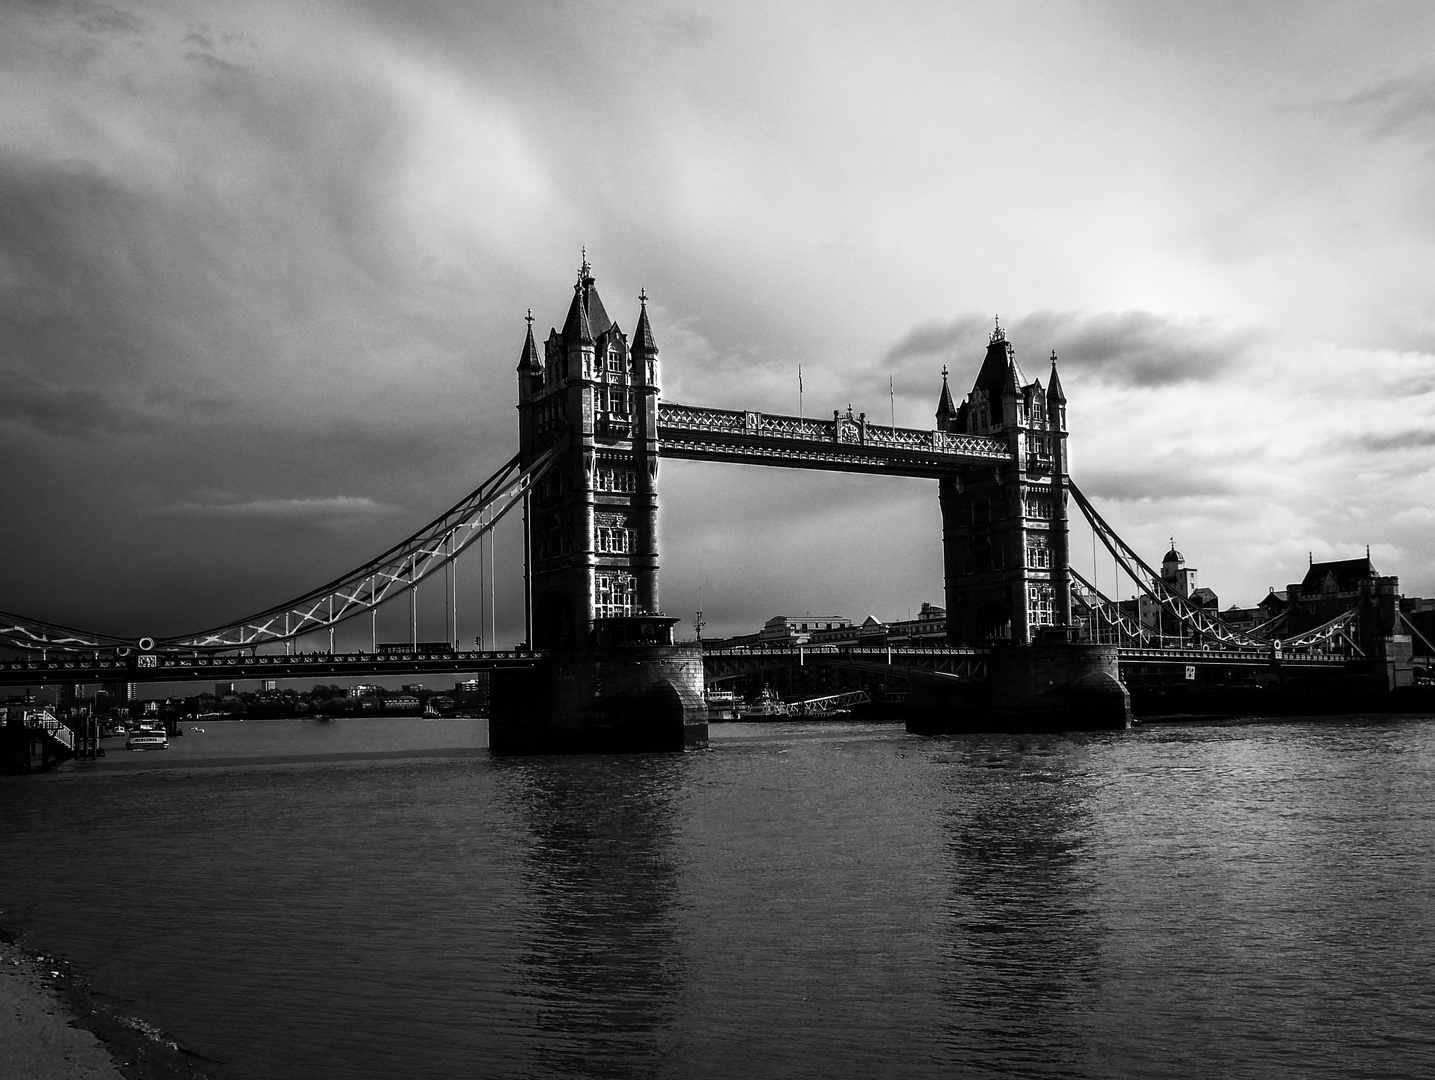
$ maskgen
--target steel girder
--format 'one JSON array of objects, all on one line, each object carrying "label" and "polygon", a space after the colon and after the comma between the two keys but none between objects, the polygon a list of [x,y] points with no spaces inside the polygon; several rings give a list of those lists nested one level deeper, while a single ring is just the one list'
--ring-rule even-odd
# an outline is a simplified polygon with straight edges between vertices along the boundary
[{"label": "steel girder", "polygon": [[525,468],[517,454],[469,495],[415,533],[371,561],[333,581],[296,598],[236,622],[194,633],[156,639],[135,639],[88,633],[16,616],[0,615],[0,645],[30,651],[79,653],[139,648],[143,651],[219,652],[282,643],[338,624],[375,608],[415,587],[427,577],[445,567],[520,504],[532,485],[551,467],[567,444],[566,440],[554,444]]}]

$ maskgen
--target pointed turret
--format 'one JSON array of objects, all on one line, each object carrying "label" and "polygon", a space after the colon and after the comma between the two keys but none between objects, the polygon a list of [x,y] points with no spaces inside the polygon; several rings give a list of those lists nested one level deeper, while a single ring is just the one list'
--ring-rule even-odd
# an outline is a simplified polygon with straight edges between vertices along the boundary
[{"label": "pointed turret", "polygon": [[533,318],[531,309],[529,309],[526,319],[527,327],[526,339],[517,369],[522,374],[542,373],[542,366],[533,334]]},{"label": "pointed turret", "polygon": [[616,325],[608,316],[596,289],[596,280],[586,271],[583,278],[584,303],[591,332],[595,340]]},{"label": "pointed turret", "polygon": [[973,390],[985,390],[995,409],[1004,395],[1017,393],[1026,382],[1016,362],[1013,348],[1007,340],[998,318],[989,339],[989,343],[985,358],[973,386]]},{"label": "pointed turret", "polygon": [[633,336],[632,348],[635,353],[640,351],[647,353],[656,354],[658,350],[653,337],[646,309],[646,294],[644,290],[639,296],[641,307],[638,323]]},{"label": "pointed turret", "polygon": [[[646,308],[646,291],[642,290],[639,295],[640,303],[640,313],[630,348],[631,377],[634,384],[655,392],[658,384],[658,348],[655,342]],[[656,399],[652,404],[653,423],[656,424]],[[656,438],[656,426],[651,429],[651,436]]]},{"label": "pointed turret", "polygon": [[580,274],[579,280],[574,287],[574,296],[561,333],[564,343],[568,345],[593,345],[594,339],[584,294],[584,275]]},{"label": "pointed turret", "polygon": [[1066,401],[1057,370],[1057,355],[1053,349],[1051,356],[1051,372],[1048,391],[1048,399],[1063,405]]},{"label": "pointed turret", "polygon": [[935,415],[938,430],[948,431],[952,430],[951,423],[957,412],[953,402],[948,383],[948,368],[944,365],[942,372],[942,387]]}]

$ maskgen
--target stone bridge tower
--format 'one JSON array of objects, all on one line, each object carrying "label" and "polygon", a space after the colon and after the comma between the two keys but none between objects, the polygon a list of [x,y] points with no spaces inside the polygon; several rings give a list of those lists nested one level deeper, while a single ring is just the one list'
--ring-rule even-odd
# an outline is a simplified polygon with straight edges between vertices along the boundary
[{"label": "stone bridge tower", "polygon": [[1026,381],[999,322],[991,334],[985,357],[972,389],[960,406],[954,406],[945,373],[936,416],[938,430],[1002,438],[1008,443],[1009,461],[996,466],[968,466],[938,482],[942,515],[948,636],[953,643],[1008,642],[1021,645],[1034,641],[1044,627],[1065,627],[1071,623],[1066,491],[1066,407],[1053,352],[1049,385]]},{"label": "stone bridge tower", "polygon": [[525,466],[558,441],[567,439],[567,448],[531,494],[527,530],[530,645],[539,650],[578,648],[589,643],[596,619],[658,614],[657,483],[658,352],[649,323],[644,295],[632,342],[607,314],[585,257],[562,330],[551,329],[540,357],[532,332],[532,314],[518,367],[520,448]]}]

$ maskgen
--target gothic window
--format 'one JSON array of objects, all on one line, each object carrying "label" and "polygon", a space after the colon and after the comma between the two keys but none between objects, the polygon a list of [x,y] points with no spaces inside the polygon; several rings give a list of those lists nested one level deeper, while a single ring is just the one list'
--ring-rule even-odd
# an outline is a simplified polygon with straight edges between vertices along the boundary
[{"label": "gothic window", "polygon": [[979,574],[990,573],[993,568],[993,551],[991,545],[984,542],[975,549],[975,572]]},{"label": "gothic window", "polygon": [[982,526],[987,525],[990,519],[990,504],[986,498],[979,498],[973,501],[972,510],[972,524],[975,526]]},{"label": "gothic window", "polygon": [[1023,496],[1025,517],[1041,520],[1050,520],[1053,516],[1051,496],[1042,494],[1028,493]]},{"label": "gothic window", "polygon": [[634,536],[633,530],[619,527],[601,527],[596,530],[596,550],[601,553],[613,553],[617,554],[630,553],[635,549]]},{"label": "gothic window", "polygon": [[595,469],[594,482],[595,491],[630,493],[636,491],[636,472],[631,468],[608,465],[601,465]]},{"label": "gothic window", "polygon": [[605,571],[596,575],[595,586],[595,616],[601,618],[634,615],[635,581],[633,575],[620,571]]},{"label": "gothic window", "polygon": [[1050,585],[1041,584],[1028,586],[1028,623],[1033,626],[1052,625],[1054,621],[1054,591]]},{"label": "gothic window", "polygon": [[1051,551],[1047,536],[1029,536],[1027,542],[1027,565],[1032,568],[1046,569],[1051,567]]}]

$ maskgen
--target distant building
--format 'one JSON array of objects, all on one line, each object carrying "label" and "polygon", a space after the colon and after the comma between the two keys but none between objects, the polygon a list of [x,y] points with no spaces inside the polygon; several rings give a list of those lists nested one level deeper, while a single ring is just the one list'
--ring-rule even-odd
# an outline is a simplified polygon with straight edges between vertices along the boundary
[{"label": "distant building", "polygon": [[379,693],[381,688],[374,684],[357,684],[347,689],[347,696],[351,698],[364,698],[371,697]]},{"label": "distant building", "polygon": [[947,614],[945,608],[923,601],[916,619],[900,620],[889,623],[889,638],[890,642],[946,644]]},{"label": "distant building", "polygon": [[1172,588],[1182,596],[1189,598],[1196,589],[1197,571],[1194,567],[1187,567],[1183,556],[1174,546],[1174,537],[1171,548],[1163,559],[1161,575],[1163,582]]},{"label": "distant building", "polygon": [[1400,602],[1400,610],[1406,621],[1414,639],[1414,651],[1418,654],[1435,657],[1435,599],[1412,597],[1401,597]]},{"label": "distant building", "polygon": [[1287,622],[1287,634],[1293,634],[1320,626],[1353,609],[1362,609],[1362,638],[1391,635],[1396,632],[1396,598],[1398,594],[1398,577],[1381,577],[1372,565],[1367,548],[1366,557],[1317,563],[1311,560],[1305,578],[1299,583],[1290,584],[1287,589],[1289,611]]},{"label": "distant building", "polygon": [[107,695],[110,703],[116,705],[129,703],[135,699],[136,691],[136,684],[132,682],[119,682],[117,683],[103,683],[101,692]]},{"label": "distant building", "polygon": [[235,684],[232,682],[218,682],[214,684],[214,695],[216,699],[221,699],[227,696],[235,693]]},{"label": "distant building", "polygon": [[790,615],[778,615],[768,619],[759,635],[759,643],[770,645],[795,645],[807,642],[814,632],[839,630],[851,625],[851,621],[840,616],[830,615],[813,616],[809,615],[800,616]]},{"label": "distant building", "polygon": [[813,645],[846,643],[851,644],[885,644],[888,637],[888,625],[870,615],[859,625],[853,624],[845,620],[840,620],[840,625],[829,628],[814,630],[807,641]]},{"label": "distant building", "polygon": [[473,678],[456,684],[452,694],[453,705],[466,710],[487,711],[490,699],[490,677],[485,673]]},{"label": "distant building", "polygon": [[263,680],[262,686],[262,690],[266,692],[274,692],[277,688],[277,681],[272,679]]}]

